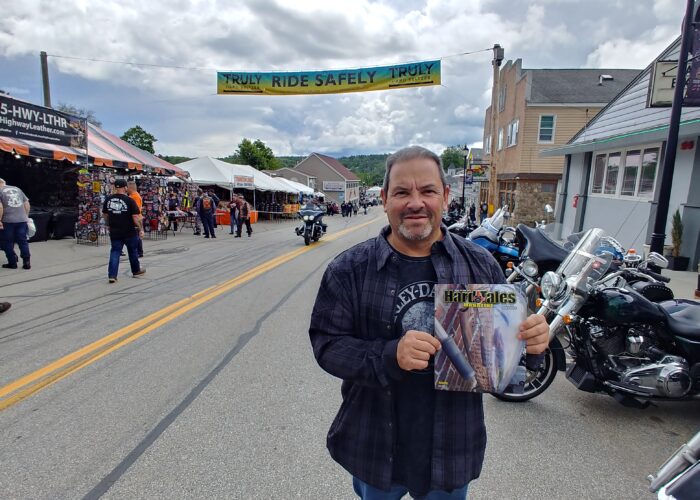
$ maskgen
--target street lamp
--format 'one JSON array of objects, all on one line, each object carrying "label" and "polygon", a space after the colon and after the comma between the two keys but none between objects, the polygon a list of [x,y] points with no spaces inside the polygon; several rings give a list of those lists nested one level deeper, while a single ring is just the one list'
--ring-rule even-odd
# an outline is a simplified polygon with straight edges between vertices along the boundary
[{"label": "street lamp", "polygon": [[467,145],[465,144],[462,149],[462,153],[464,157],[463,179],[462,184],[462,188],[461,205],[463,210],[466,210],[465,199],[465,192],[467,172],[468,167],[469,149]]}]

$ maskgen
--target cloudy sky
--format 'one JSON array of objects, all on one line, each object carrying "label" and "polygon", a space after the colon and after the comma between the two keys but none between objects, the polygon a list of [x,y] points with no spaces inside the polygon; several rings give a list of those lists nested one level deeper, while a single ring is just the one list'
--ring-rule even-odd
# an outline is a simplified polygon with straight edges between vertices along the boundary
[{"label": "cloudy sky", "polygon": [[[643,68],[678,35],[686,2],[679,0],[350,0],[341,2],[308,0],[241,0],[237,1],[193,0],[7,1],[0,18],[0,89],[16,97],[39,104],[43,103],[39,56],[41,50],[48,52],[52,102],[93,110],[105,129],[119,135],[137,123],[157,137],[156,153],[189,156],[223,156],[232,154],[243,137],[263,140],[278,155],[305,155],[313,151],[336,155],[390,152],[409,144],[421,144],[441,152],[448,145],[481,143],[484,111],[490,99],[491,51],[460,55],[502,44],[507,59],[522,58],[524,68]],[[442,86],[324,96],[216,96],[216,71],[286,71],[323,70],[378,66],[433,59],[442,59]],[[136,65],[101,62],[96,60],[140,63]]]}]

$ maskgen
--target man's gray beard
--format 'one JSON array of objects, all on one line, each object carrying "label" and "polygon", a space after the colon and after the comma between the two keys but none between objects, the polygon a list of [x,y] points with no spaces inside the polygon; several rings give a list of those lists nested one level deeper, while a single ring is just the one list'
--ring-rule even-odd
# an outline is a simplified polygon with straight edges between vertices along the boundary
[{"label": "man's gray beard", "polygon": [[432,222],[428,221],[424,229],[421,233],[416,234],[407,229],[403,222],[399,224],[398,231],[405,239],[413,241],[422,241],[428,239],[432,233],[433,229]]}]

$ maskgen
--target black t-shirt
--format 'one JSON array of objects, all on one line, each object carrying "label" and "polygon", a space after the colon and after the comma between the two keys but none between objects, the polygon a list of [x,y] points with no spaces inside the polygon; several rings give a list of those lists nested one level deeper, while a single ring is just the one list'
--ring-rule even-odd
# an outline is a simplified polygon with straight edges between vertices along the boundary
[{"label": "black t-shirt", "polygon": [[168,199],[168,210],[173,211],[177,210],[179,207],[179,201],[175,198],[172,198]]},{"label": "black t-shirt", "polygon": [[131,237],[137,235],[134,221],[132,216],[140,213],[136,202],[128,196],[124,194],[114,194],[106,197],[103,207],[103,213],[108,214],[108,223],[110,230],[110,237],[113,239],[122,239]]},{"label": "black t-shirt", "polygon": [[[394,383],[395,401],[395,436],[396,450],[393,467],[392,482],[404,485],[412,495],[423,495],[430,490],[435,395],[433,358],[425,370],[407,372],[401,380]],[[437,281],[437,275],[429,257],[413,258],[399,254],[399,292],[394,313],[394,326],[397,337],[403,336],[407,330],[416,330],[434,334],[434,286]]]}]

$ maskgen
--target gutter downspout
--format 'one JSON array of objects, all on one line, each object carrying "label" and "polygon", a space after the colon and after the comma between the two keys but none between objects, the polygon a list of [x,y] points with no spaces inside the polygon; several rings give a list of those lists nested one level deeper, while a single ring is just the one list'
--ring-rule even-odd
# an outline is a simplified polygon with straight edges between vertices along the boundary
[{"label": "gutter downspout", "polygon": [[556,217],[557,222],[561,225],[563,225],[566,208],[567,197],[568,193],[568,184],[570,175],[571,161],[571,154],[565,156],[566,160],[566,164],[562,181],[562,189],[559,195],[559,200],[557,204],[557,208],[559,212]]}]

